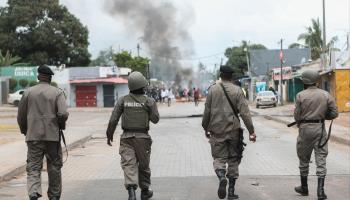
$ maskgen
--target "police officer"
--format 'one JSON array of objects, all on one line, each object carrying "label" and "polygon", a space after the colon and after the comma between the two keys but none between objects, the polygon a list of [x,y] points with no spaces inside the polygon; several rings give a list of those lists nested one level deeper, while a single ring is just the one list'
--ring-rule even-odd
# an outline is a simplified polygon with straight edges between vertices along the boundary
[{"label": "police officer", "polygon": [[317,194],[319,200],[328,199],[324,191],[324,182],[327,170],[326,167],[326,158],[328,153],[327,136],[324,121],[335,119],[338,115],[337,108],[333,97],[327,92],[316,87],[316,83],[319,78],[318,72],[312,70],[308,70],[302,73],[302,82],[303,80],[305,90],[297,94],[294,116],[299,128],[299,134],[297,140],[297,154],[300,162],[299,166],[301,178],[301,186],[295,187],[296,192],[304,196],[308,196],[308,184],[309,164],[312,152],[314,150],[317,169],[316,175],[318,176],[318,183]]},{"label": "police officer", "polygon": [[138,71],[130,73],[128,80],[128,85],[130,92],[128,95],[121,97],[118,101],[110,118],[109,124],[106,132],[107,136],[107,142],[110,146],[113,140],[113,136],[120,117],[122,118],[122,125],[123,133],[121,136],[119,153],[121,156],[121,165],[124,172],[125,182],[125,186],[128,191],[129,196],[129,200],[136,200],[135,191],[139,185],[141,189],[141,199],[144,200],[151,198],[154,192],[150,189],[151,181],[150,159],[152,139],[148,133],[149,129],[149,121],[156,124],[159,120],[159,113],[155,101],[145,95],[144,90],[148,83],[144,76]]},{"label": "police officer", "polygon": [[62,154],[59,131],[59,124],[65,123],[68,117],[67,107],[63,91],[50,85],[51,79],[54,74],[48,66],[43,65],[38,68],[38,77],[39,83],[35,86],[28,88],[24,93],[18,107],[18,115],[17,119],[22,134],[26,135],[26,141],[28,149],[27,156],[27,164],[26,168],[27,174],[27,187],[30,200],[36,200],[42,196],[41,181],[41,173],[44,154],[47,161],[47,168],[49,185],[47,194],[50,200],[56,200],[60,199],[62,189],[61,168],[63,164],[62,161]]},{"label": "police officer", "polygon": [[214,160],[213,165],[216,173],[219,179],[218,197],[223,200],[226,196],[227,177],[229,180],[228,199],[236,199],[239,197],[235,193],[235,184],[239,174],[238,169],[240,161],[240,153],[238,147],[240,140],[239,136],[240,122],[236,116],[224,92],[223,87],[224,87],[237,113],[239,112],[249,132],[251,141],[255,142],[256,137],[249,109],[242,90],[237,86],[232,83],[232,77],[233,69],[227,66],[220,66],[220,81],[210,87],[208,95],[206,99],[204,115],[202,121],[202,126],[205,130],[205,134],[209,139],[211,146],[212,156]]}]

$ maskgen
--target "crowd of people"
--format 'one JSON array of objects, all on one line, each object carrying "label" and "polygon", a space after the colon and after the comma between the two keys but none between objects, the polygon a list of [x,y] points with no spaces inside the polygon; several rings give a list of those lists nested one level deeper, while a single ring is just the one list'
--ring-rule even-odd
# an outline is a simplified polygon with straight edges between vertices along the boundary
[{"label": "crowd of people", "polygon": [[185,88],[186,89],[181,89],[181,88],[176,90],[169,88],[163,87],[161,88],[157,87],[153,87],[155,88],[148,89],[147,94],[148,96],[153,98],[156,102],[161,103],[167,103],[169,107],[171,105],[171,101],[177,99],[181,99],[182,101],[193,102],[195,103],[195,106],[198,106],[200,98],[204,96],[206,96],[206,92],[200,92],[202,91],[198,88],[189,89]]}]

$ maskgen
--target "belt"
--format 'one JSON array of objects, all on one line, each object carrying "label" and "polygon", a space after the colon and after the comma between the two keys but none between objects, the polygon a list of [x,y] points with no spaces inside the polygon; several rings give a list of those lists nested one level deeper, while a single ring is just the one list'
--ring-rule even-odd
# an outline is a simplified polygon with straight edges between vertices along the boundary
[{"label": "belt", "polygon": [[124,132],[139,133],[148,133],[149,129],[123,129]]},{"label": "belt", "polygon": [[297,123],[301,123],[299,124],[304,123],[324,123],[324,120],[301,120]]}]

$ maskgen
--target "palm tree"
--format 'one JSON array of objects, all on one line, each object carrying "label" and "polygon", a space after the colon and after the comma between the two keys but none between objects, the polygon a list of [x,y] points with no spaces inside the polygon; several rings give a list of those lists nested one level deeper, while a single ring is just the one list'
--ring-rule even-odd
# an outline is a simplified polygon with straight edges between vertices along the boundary
[{"label": "palm tree", "polygon": [[[298,40],[304,40],[305,46],[309,47],[311,50],[311,58],[314,60],[320,58],[320,56],[322,52],[323,41],[322,36],[322,29],[318,18],[316,21],[315,19],[311,19],[312,23],[312,25],[306,28],[307,33],[303,33],[298,36]],[[338,41],[338,38],[339,37],[335,36],[330,39],[329,43],[326,44],[326,51],[328,51],[332,49],[333,48],[333,44]],[[297,43],[290,44],[290,48],[298,48]]]},{"label": "palm tree", "polygon": [[1,51],[0,49],[0,67],[5,66],[9,66],[19,61],[21,58],[17,56],[12,56],[8,50],[4,56]]},{"label": "palm tree", "polygon": [[316,19],[311,19],[312,23],[312,25],[308,27],[306,27],[306,33],[303,33],[298,36],[298,40],[304,40],[306,46],[308,46],[311,50],[311,58],[314,60],[320,58],[320,54],[322,53],[322,47],[323,43],[322,36],[322,31],[319,19],[315,20]]}]

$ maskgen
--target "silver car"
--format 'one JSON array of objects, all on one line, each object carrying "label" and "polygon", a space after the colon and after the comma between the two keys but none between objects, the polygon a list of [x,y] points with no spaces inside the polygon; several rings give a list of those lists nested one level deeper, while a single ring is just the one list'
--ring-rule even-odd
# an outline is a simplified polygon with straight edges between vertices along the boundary
[{"label": "silver car", "polygon": [[277,105],[277,99],[275,94],[271,91],[262,91],[258,93],[256,99],[256,108],[259,108],[261,106],[272,106],[276,107]]}]

